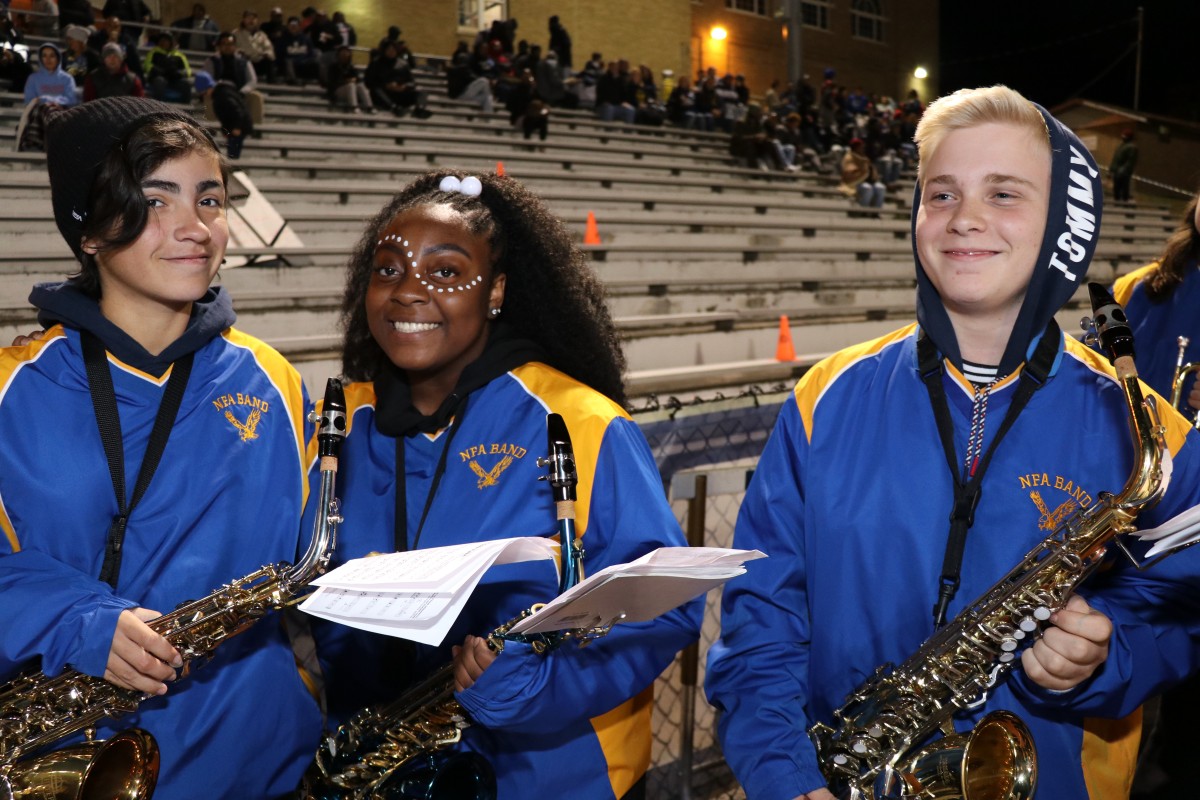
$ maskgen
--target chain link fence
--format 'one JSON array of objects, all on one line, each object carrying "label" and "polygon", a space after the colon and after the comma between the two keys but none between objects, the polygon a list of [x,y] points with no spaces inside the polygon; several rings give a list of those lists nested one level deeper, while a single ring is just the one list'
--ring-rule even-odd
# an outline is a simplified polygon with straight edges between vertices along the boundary
[{"label": "chain link fence", "polygon": [[[747,484],[788,391],[781,386],[766,390],[751,390],[735,398],[713,397],[684,404],[672,397],[665,405],[655,402],[633,413],[654,453],[676,516],[693,546],[731,547],[735,522]],[[656,683],[651,770],[647,777],[646,800],[741,800],[745,795],[722,757],[716,735],[716,712],[705,700],[703,685],[707,652],[719,636],[720,590],[708,593],[700,640],[680,653]]]}]

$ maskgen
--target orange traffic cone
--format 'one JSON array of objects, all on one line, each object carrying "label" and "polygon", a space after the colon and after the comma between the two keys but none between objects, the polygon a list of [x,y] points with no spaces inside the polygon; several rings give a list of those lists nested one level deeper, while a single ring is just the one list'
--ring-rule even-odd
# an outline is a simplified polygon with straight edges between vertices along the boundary
[{"label": "orange traffic cone", "polygon": [[781,315],[779,327],[777,348],[775,357],[777,361],[784,362],[788,362],[796,360],[796,355],[790,330],[789,322],[786,315]]},{"label": "orange traffic cone", "polygon": [[599,245],[601,242],[595,217],[593,211],[588,211],[585,232],[583,243],[586,245]]},{"label": "orange traffic cone", "polygon": [[505,177],[505,171],[503,162],[497,161],[496,168],[495,172],[498,177]]}]

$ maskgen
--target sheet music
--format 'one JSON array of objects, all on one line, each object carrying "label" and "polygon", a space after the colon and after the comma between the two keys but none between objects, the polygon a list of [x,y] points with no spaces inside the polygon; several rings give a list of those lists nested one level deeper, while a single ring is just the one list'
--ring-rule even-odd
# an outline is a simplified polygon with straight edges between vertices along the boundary
[{"label": "sheet music", "polygon": [[309,614],[374,632],[406,638],[430,645],[440,644],[485,572],[493,565],[554,558],[560,546],[551,540],[534,537],[522,537],[395,553],[354,559],[312,582],[319,588],[298,607]]},{"label": "sheet music", "polygon": [[[485,572],[495,564],[555,558],[560,548],[557,542],[536,536],[474,543],[355,559],[313,581],[319,588],[298,607],[305,612],[349,626],[432,645],[441,643]],[[765,556],[761,552],[708,548],[666,547],[655,550],[630,563],[611,566],[591,576],[512,628],[515,633],[533,633],[653,619],[745,571],[744,562]]]},{"label": "sheet music", "polygon": [[650,620],[745,572],[744,562],[765,557],[762,552],[713,548],[667,547],[658,549],[630,563],[611,566],[592,575],[513,627],[511,632],[528,634]]}]

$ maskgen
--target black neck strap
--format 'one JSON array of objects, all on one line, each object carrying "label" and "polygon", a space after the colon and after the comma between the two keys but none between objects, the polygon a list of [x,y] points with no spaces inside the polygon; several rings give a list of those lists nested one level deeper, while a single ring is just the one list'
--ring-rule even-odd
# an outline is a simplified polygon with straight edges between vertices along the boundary
[{"label": "black neck strap", "polygon": [[[394,540],[396,552],[409,550],[407,535],[407,510],[405,456],[405,435],[396,436],[396,466]],[[444,474],[452,441],[459,428],[465,415],[468,397],[464,397],[455,410],[454,421],[445,432],[446,440],[442,450],[422,512],[411,549],[417,549],[422,531],[441,480]]]},{"label": "black neck strap", "polygon": [[125,483],[123,439],[114,387],[104,346],[93,334],[83,331],[81,336],[84,359],[93,406],[110,473],[119,511],[109,528],[100,578],[116,590],[120,572],[123,542],[129,517],[147,489],[160,461],[180,407],[192,366],[194,353],[189,353],[173,363],[171,371],[142,462],[132,496],[127,503]]},{"label": "black neck strap", "polygon": [[938,599],[933,611],[935,628],[945,625],[947,609],[959,586],[967,533],[973,524],[975,511],[981,497],[981,484],[994,451],[1035,392],[1044,385],[1057,355],[1061,332],[1056,322],[1051,319],[1031,359],[1026,363],[1019,380],[1018,386],[1001,425],[985,453],[972,470],[961,465],[955,452],[953,424],[943,382],[943,361],[931,339],[922,331],[918,339],[918,360],[921,376],[929,394],[946,460],[954,483],[954,502],[949,519],[950,526],[939,584]]}]

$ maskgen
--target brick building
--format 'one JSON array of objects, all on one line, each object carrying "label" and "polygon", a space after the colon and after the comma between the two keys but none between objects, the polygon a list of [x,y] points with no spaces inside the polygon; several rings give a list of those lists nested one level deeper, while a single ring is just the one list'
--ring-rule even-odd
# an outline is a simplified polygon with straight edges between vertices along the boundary
[{"label": "brick building", "polygon": [[[264,20],[277,3],[287,15],[297,15],[307,5],[342,11],[358,32],[360,46],[370,47],[382,37],[390,25],[399,25],[409,46],[419,54],[448,55],[459,40],[471,40],[478,29],[498,17],[518,20],[517,38],[545,46],[548,40],[547,18],[556,14],[570,33],[577,67],[597,50],[607,59],[624,58],[634,65],[647,64],[658,74],[669,68],[677,74],[693,74],[701,67],[745,75],[753,94],[761,96],[773,79],[787,80],[788,48],[785,33],[786,14],[793,0],[606,0],[436,0],[341,0],[325,3],[300,0],[206,0],[207,11],[223,28],[236,26],[244,9],[254,8]],[[828,66],[837,70],[837,82],[902,98],[913,87],[926,102],[937,94],[938,0],[794,0],[801,18],[801,66],[815,86]],[[158,0],[159,17],[169,20],[189,15],[193,0]],[[930,71],[927,79],[913,77],[918,66]],[[714,27],[725,31],[724,39],[713,39]]]}]

